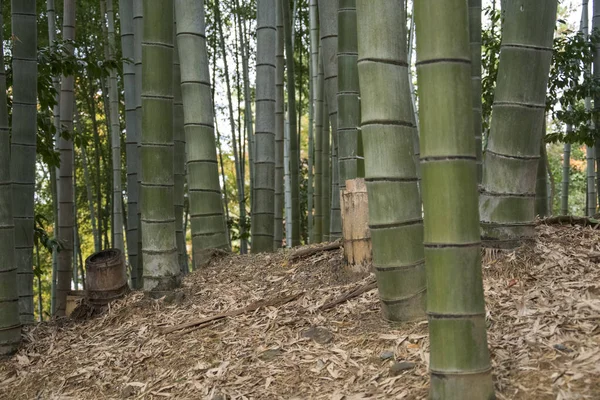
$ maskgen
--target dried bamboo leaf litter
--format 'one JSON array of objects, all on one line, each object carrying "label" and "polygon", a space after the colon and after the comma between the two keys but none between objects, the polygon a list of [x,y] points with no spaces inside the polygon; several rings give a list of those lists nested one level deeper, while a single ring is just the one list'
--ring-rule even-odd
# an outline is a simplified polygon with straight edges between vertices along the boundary
[{"label": "dried bamboo leaf litter", "polygon": [[[428,382],[428,347],[426,322],[393,326],[381,320],[376,291],[371,290],[323,312],[319,307],[371,280],[371,276],[347,274],[342,265],[342,249],[318,253],[292,262],[285,254],[230,256],[215,261],[211,266],[186,278],[182,291],[161,300],[145,299],[142,293],[133,293],[112,305],[106,314],[90,320],[47,322],[25,329],[23,347],[13,358],[0,362],[0,399],[225,399],[426,399]],[[539,226],[536,242],[513,252],[488,257],[484,270],[490,344],[498,399],[600,399],[600,260],[593,255],[600,251],[600,231],[585,226]],[[163,334],[165,328],[248,306],[258,301],[286,297],[300,292],[304,293],[295,300],[277,307],[268,307],[212,322],[207,326]]]}]

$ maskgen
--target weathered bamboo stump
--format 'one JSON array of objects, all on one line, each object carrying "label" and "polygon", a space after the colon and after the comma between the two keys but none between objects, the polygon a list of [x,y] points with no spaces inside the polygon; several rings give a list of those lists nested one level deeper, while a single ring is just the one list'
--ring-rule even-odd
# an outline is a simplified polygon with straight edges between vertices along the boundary
[{"label": "weathered bamboo stump", "polygon": [[123,254],[120,249],[109,249],[92,254],[86,260],[87,277],[86,280],[87,287],[86,289],[88,302],[95,307],[102,307],[115,300],[121,298],[129,292],[125,262]]},{"label": "weathered bamboo stump", "polygon": [[341,192],[341,204],[342,224],[344,251],[346,261],[350,270],[357,272],[365,272],[369,270],[372,260],[372,253],[371,236],[369,227],[368,208],[368,201],[366,185],[363,178],[352,179],[346,181],[346,189]]}]

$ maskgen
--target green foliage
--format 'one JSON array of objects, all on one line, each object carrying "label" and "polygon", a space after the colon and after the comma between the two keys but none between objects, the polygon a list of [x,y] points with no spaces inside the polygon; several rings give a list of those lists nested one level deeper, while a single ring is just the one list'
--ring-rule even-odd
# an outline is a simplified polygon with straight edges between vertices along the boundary
[{"label": "green foliage", "polygon": [[490,22],[490,28],[482,30],[482,114],[483,132],[488,133],[490,128],[490,121],[498,70],[501,35],[499,27],[501,16],[500,10],[490,6],[483,8],[484,15]]}]

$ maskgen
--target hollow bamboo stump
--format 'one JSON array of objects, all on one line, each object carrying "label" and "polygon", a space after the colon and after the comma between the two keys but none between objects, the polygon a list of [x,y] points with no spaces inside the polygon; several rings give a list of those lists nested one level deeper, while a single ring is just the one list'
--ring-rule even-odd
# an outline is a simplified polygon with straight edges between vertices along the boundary
[{"label": "hollow bamboo stump", "polygon": [[86,259],[87,276],[86,281],[87,286],[86,289],[88,302],[96,307],[102,307],[113,301],[122,297],[129,292],[125,262],[123,254],[120,249],[108,249],[93,254]]},{"label": "hollow bamboo stump", "polygon": [[346,181],[346,189],[341,192],[341,204],[342,224],[344,251],[346,261],[350,270],[358,272],[369,271],[372,259],[372,253],[371,238],[369,226],[367,189],[363,177]]}]

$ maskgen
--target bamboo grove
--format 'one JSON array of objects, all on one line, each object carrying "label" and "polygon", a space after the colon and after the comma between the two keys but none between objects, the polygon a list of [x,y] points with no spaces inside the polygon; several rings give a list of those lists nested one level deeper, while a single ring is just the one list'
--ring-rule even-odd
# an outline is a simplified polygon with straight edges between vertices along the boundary
[{"label": "bamboo grove", "polygon": [[[421,1],[365,0],[15,0],[2,2],[4,67],[0,72],[0,85],[6,93],[0,104],[0,355],[12,354],[20,343],[20,327],[40,319],[64,316],[67,292],[85,286],[84,257],[103,249],[116,248],[126,252],[129,285],[159,297],[179,286],[183,275],[206,266],[216,252],[274,252],[286,247],[344,239],[340,195],[350,179],[365,178],[368,196],[368,211],[373,260],[383,318],[398,322],[428,319],[431,343],[431,399],[492,399],[494,394],[487,342],[480,248],[512,249],[533,238],[536,217],[582,213],[594,218],[600,203],[600,137],[596,130],[600,93],[600,1],[582,1],[578,31],[570,29],[556,0],[485,2],[478,0]],[[585,168],[573,168],[574,160],[585,161]]]}]

